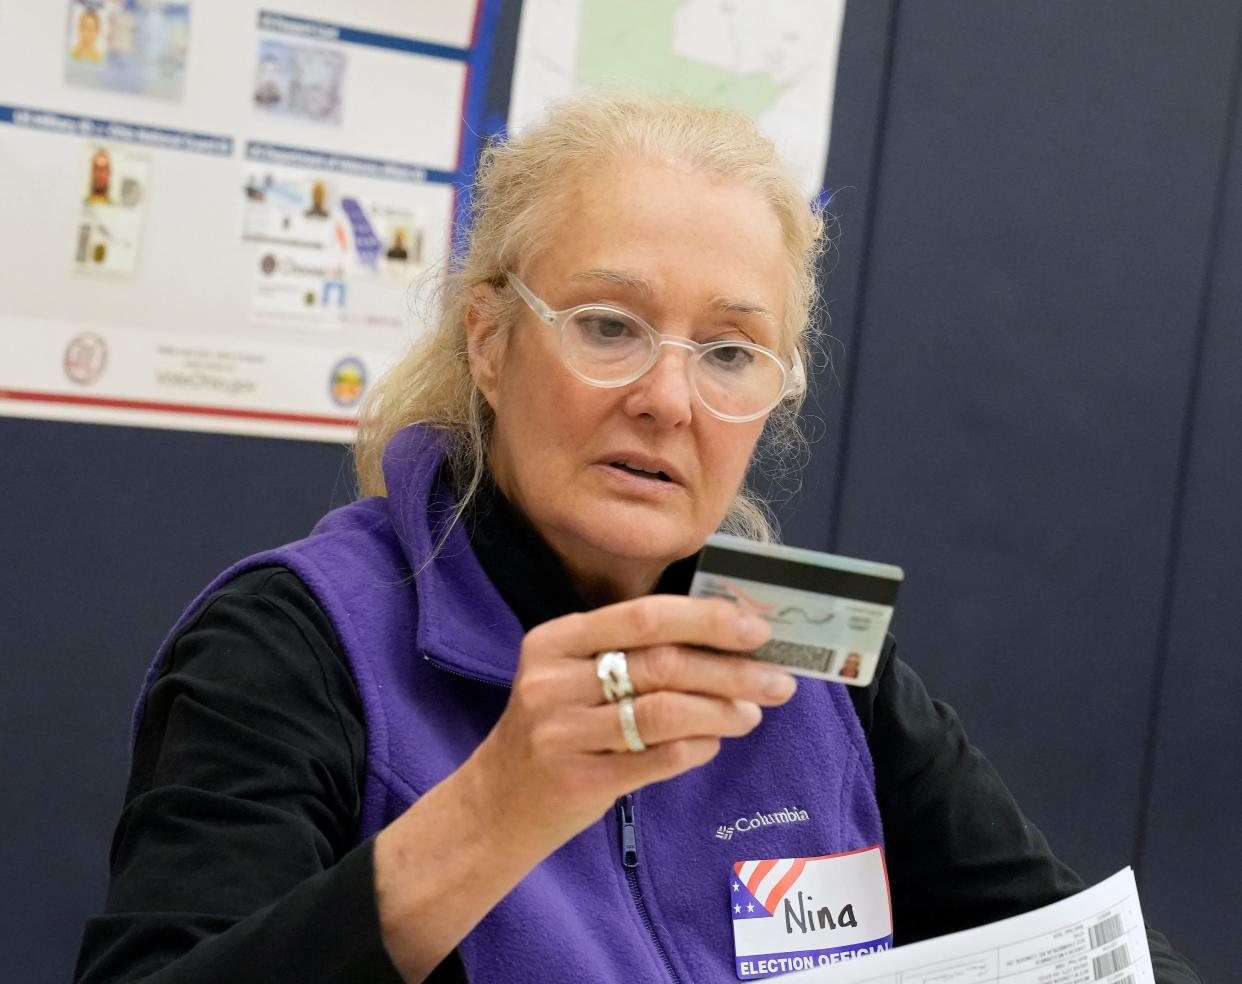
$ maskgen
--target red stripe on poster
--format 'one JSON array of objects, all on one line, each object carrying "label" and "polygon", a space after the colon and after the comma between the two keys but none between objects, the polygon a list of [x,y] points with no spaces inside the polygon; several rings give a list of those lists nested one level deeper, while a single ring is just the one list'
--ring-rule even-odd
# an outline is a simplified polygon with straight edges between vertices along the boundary
[{"label": "red stripe on poster", "polygon": [[111,409],[122,409],[210,416],[280,422],[325,425],[349,428],[356,426],[356,418],[349,418],[248,409],[237,409],[212,406],[83,396],[16,390],[0,389],[0,400],[9,400],[100,407]]}]

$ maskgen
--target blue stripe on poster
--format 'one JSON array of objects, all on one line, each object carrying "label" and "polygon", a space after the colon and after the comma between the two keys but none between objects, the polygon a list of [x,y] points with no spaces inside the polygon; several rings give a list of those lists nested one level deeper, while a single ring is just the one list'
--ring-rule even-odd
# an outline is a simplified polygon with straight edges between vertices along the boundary
[{"label": "blue stripe on poster", "polygon": [[428,168],[406,162],[390,161],[280,145],[251,141],[246,144],[245,157],[250,160],[277,165],[298,167],[364,177],[409,182],[456,183],[460,176],[452,172]]},{"label": "blue stripe on poster", "polygon": [[316,41],[336,41],[463,62],[469,61],[471,51],[449,45],[395,35],[391,35],[266,11],[260,11],[258,17],[258,29]]},{"label": "blue stripe on poster", "polygon": [[468,231],[473,182],[479,153],[486,137],[503,130],[505,121],[493,118],[487,112],[487,95],[502,0],[479,0],[468,66],[468,82],[464,108],[464,123],[459,158],[461,171],[455,206],[451,248],[455,256],[463,255]]},{"label": "blue stripe on poster", "polygon": [[0,105],[0,123],[61,135],[134,144],[155,149],[174,150],[226,157],[232,155],[234,143],[232,137],[175,130],[113,120],[106,120],[26,107]]}]

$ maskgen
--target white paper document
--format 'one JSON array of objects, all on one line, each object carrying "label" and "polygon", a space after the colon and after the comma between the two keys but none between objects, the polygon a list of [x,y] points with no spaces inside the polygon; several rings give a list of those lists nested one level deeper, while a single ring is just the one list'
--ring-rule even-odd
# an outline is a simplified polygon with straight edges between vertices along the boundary
[{"label": "white paper document", "polygon": [[1154,984],[1154,976],[1133,871],[1127,867],[1094,887],[1043,908],[977,928],[897,948],[886,952],[777,978],[797,984],[1032,984]]}]

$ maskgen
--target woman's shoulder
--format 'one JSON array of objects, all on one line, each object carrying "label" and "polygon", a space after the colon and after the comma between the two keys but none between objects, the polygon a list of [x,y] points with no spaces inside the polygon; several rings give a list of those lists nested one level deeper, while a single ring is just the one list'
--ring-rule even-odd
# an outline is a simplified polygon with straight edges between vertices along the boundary
[{"label": "woman's shoulder", "polygon": [[208,593],[170,639],[136,721],[130,794],[168,782],[184,782],[176,774],[160,775],[172,760],[194,761],[193,749],[211,748],[229,763],[223,772],[267,776],[266,756],[257,750],[279,744],[283,755],[333,763],[343,786],[350,790],[348,811],[357,811],[357,780],[365,761],[365,725],[359,696],[331,621],[306,585],[290,568],[269,564],[237,573]]},{"label": "woman's shoulder", "polygon": [[161,676],[190,670],[250,679],[259,674],[290,680],[313,672],[317,678],[337,665],[344,669],[343,650],[328,613],[305,581],[290,566],[274,563],[241,570],[222,581],[203,597],[192,612],[182,620],[168,644]]},{"label": "woman's shoulder", "polygon": [[237,572],[215,587],[201,602],[196,613],[186,622],[184,631],[203,619],[212,617],[222,608],[248,607],[260,611],[266,609],[290,618],[295,612],[314,621],[321,620],[330,628],[322,608],[307,584],[289,565],[278,563],[268,563]]}]

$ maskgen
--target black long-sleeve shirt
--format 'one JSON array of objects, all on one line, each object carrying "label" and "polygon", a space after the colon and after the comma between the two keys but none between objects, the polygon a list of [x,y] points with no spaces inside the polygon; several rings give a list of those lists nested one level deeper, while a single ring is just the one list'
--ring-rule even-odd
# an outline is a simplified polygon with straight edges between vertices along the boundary
[{"label": "black long-sleeve shirt", "polygon": [[[86,925],[76,976],[80,984],[115,982],[400,982],[383,946],[374,891],[372,841],[354,846],[365,770],[365,726],[361,702],[330,620],[303,583],[287,568],[271,566],[242,574],[212,594],[178,634],[150,694],[136,741],[126,801],[112,846],[110,886],[105,911]],[[1081,879],[1053,856],[1041,834],[1024,818],[994,770],[968,740],[953,710],[933,699],[889,645],[870,687],[850,689],[875,764],[877,799],[884,827],[896,943],[900,945],[1026,911],[1080,890]],[[488,488],[470,515],[470,538],[482,565],[526,628],[584,607],[549,548],[494,489]],[[1154,931],[1148,935],[1159,984],[1195,984],[1200,978]],[[428,979],[439,984],[466,979],[455,952]],[[673,588],[686,570],[674,564],[663,586]]]}]

